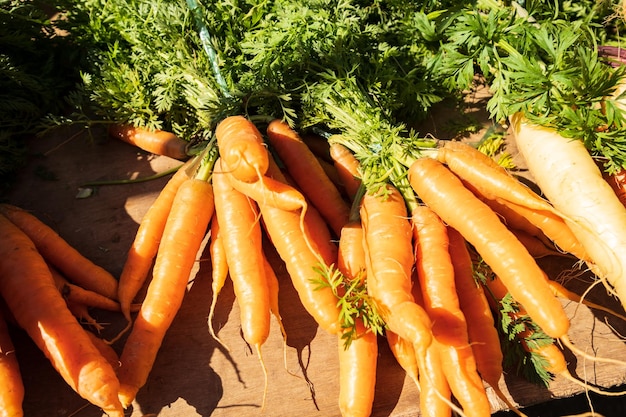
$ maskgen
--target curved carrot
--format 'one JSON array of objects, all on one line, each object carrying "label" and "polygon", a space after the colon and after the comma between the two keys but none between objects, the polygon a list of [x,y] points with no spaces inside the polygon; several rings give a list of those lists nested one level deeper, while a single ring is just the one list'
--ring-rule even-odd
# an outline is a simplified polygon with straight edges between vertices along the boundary
[{"label": "curved carrot", "polygon": [[209,249],[210,253],[212,269],[212,280],[211,284],[212,290],[212,297],[207,321],[210,333],[216,341],[217,341],[228,350],[228,348],[217,336],[213,327],[213,318],[219,294],[226,282],[229,270],[221,233],[217,216],[213,216],[211,220]]},{"label": "curved carrot", "polygon": [[258,202],[269,204],[281,209],[290,211],[299,210],[306,210],[308,205],[302,193],[290,185],[273,177],[265,176],[258,180],[253,182],[240,181],[230,172],[223,173],[228,179],[233,188]]},{"label": "curved carrot", "polygon": [[342,226],[348,221],[350,208],[343,198],[335,185],[328,177],[315,156],[301,139],[299,135],[284,122],[280,120],[274,120],[267,126],[267,134],[269,141],[288,171],[304,194],[319,211],[322,216],[329,224],[336,236],[340,235]]},{"label": "curved carrot", "polygon": [[432,322],[432,332],[437,344],[443,371],[451,391],[462,407],[465,414],[469,416],[489,416],[491,409],[482,380],[478,374],[472,347],[469,342],[466,318],[460,306],[455,284],[454,269],[449,251],[449,240],[446,227],[440,218],[427,206],[419,205],[411,213],[415,245],[416,269],[424,307]]},{"label": "curved carrot", "polygon": [[269,163],[268,158],[268,152],[264,144],[262,135],[253,123],[245,117],[239,115],[227,117],[218,124],[215,133],[219,150],[220,156],[222,160],[223,169],[231,172],[234,176],[242,181],[251,182],[258,180],[266,172]]},{"label": "curved carrot", "polygon": [[118,372],[121,385],[119,393],[119,397],[124,407],[128,407],[134,399],[138,391],[146,382],[164,337],[181,305],[186,291],[188,281],[198,253],[210,222],[214,210],[212,185],[205,180],[193,177],[187,180],[180,186],[174,200],[166,223],[153,270],[153,275],[144,300],[122,351],[120,359],[122,365]]},{"label": "curved carrot", "polygon": [[0,416],[5,417],[23,417],[24,386],[22,377],[14,346],[9,331],[8,326],[1,312],[0,313]]},{"label": "curved carrot", "polygon": [[350,200],[354,199],[361,184],[360,174],[359,170],[360,166],[360,162],[348,148],[338,143],[332,143],[330,146],[330,155],[333,161],[342,184]]},{"label": "curved carrot", "polygon": [[188,158],[187,150],[189,143],[171,132],[160,130],[151,130],[126,124],[111,124],[108,129],[108,134],[112,137],[123,141],[153,154],[165,156],[175,159],[183,160]]},{"label": "curved carrot", "polygon": [[87,334],[69,310],[55,285],[47,264],[27,235],[4,216],[0,214],[0,293],[18,324],[22,327],[72,389],[91,403],[101,408],[111,417],[124,417],[123,409],[117,397],[119,382],[114,371],[91,342]]},{"label": "curved carrot", "polygon": [[8,204],[1,204],[0,212],[21,229],[33,242],[45,260],[57,267],[69,280],[85,288],[99,293],[113,299],[117,299],[118,283],[117,279],[106,270],[85,257],[75,248],[73,247],[49,226],[28,211]]},{"label": "curved carrot", "polygon": [[281,210],[268,204],[258,202],[265,230],[285,265],[302,304],[307,311],[323,329],[332,334],[338,334],[341,330],[337,300],[331,289],[327,287],[318,289],[314,280],[316,276],[316,269],[324,260],[320,251],[311,242],[316,242],[315,232],[319,234],[320,230],[302,226],[301,216],[299,212]]},{"label": "curved carrot", "polygon": [[437,160],[426,158],[419,158],[410,166],[408,173],[409,181],[420,199],[434,211],[446,223],[460,232],[467,241],[473,245],[493,271],[502,278],[514,297],[526,308],[530,315],[544,330],[548,335],[558,338],[566,336],[571,324],[560,302],[552,293],[545,279],[543,272],[526,249],[499,219],[495,213],[462,184],[461,180]]},{"label": "curved carrot", "polygon": [[217,159],[212,177],[213,181],[215,210],[221,232],[221,239],[224,249],[232,282],[240,310],[240,322],[244,339],[258,350],[260,355],[260,348],[269,335],[270,321],[270,301],[268,285],[264,267],[264,256],[262,248],[262,234],[256,204],[246,196],[232,188],[227,179],[222,173],[221,159]]},{"label": "curved carrot", "polygon": [[144,283],[152,267],[171,208],[175,196],[181,184],[189,178],[188,169],[194,162],[190,160],[177,170],[163,188],[141,220],[133,241],[129,250],[119,279],[118,294],[121,310],[126,320],[131,323],[130,307],[132,302]]},{"label": "curved carrot", "polygon": [[380,195],[366,194],[363,199],[360,212],[363,226],[367,265],[368,292],[376,304],[389,329],[414,345],[419,364],[431,342],[431,322],[424,309],[415,303],[412,293],[411,271],[414,264],[414,257],[412,251],[412,233],[406,210],[405,202],[397,189],[390,185],[386,185],[385,193]]}]

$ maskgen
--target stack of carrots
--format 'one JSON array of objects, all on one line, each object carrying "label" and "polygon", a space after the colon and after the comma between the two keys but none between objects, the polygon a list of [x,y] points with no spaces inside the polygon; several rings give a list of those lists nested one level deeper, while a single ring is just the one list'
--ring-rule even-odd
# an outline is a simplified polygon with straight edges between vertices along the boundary
[{"label": "stack of carrots", "polygon": [[[370,416],[373,407],[379,337],[384,337],[400,365],[420,388],[420,414],[427,416],[489,416],[491,411],[485,388],[488,384],[515,411],[515,407],[497,387],[503,372],[503,357],[497,328],[501,302],[516,307],[509,320],[526,319],[527,330],[519,335],[519,341],[528,351],[544,356],[547,372],[571,378],[557,341],[586,358],[568,339],[569,321],[558,297],[573,296],[547,277],[535,260],[537,243],[585,260],[587,256],[560,212],[485,155],[463,142],[447,142],[423,157],[411,161],[407,173],[412,195],[408,197],[391,183],[374,190],[364,189],[360,161],[344,146],[327,141],[320,154],[284,121],[270,121],[264,134],[244,116],[230,116],[217,126],[213,140],[204,152],[188,160],[167,183],[142,220],[118,281],[101,270],[95,283],[85,281],[61,265],[58,254],[63,241],[25,211],[9,206],[1,206],[0,231],[4,243],[0,257],[0,291],[15,322],[24,328],[75,390],[111,416],[121,416],[146,382],[165,335],[181,305],[194,263],[207,235],[211,258],[213,298],[209,318],[209,331],[217,339],[211,324],[215,301],[228,276],[231,280],[240,307],[243,338],[254,347],[263,366],[262,350],[274,317],[282,328],[278,299],[279,284],[262,244],[266,236],[281,257],[304,308],[323,329],[339,338],[339,407],[343,416]],[[81,310],[55,287],[53,266],[77,286],[105,298],[126,318],[128,336],[114,367],[72,314]],[[19,373],[11,359],[12,346],[0,334],[0,363]],[[2,384],[5,393],[13,393],[16,410],[24,391],[17,385]],[[52,292],[57,303],[31,301],[34,287],[41,288],[41,298]],[[77,268],[92,278],[97,268],[82,261]],[[74,353],[60,348],[81,349],[82,363],[74,362]],[[544,332],[544,339],[527,337],[533,332]],[[136,299],[143,285],[148,289],[143,299]],[[107,381],[105,388],[90,381]]]}]

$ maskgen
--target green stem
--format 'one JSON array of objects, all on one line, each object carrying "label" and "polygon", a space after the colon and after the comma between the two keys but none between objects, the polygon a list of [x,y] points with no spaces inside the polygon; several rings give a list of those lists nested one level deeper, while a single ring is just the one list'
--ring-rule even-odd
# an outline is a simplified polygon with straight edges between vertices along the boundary
[{"label": "green stem", "polygon": [[182,165],[178,166],[170,169],[150,176],[133,179],[124,179],[101,181],[95,181],[84,183],[79,186],[81,188],[102,186],[117,185],[125,185],[146,182],[158,179],[164,177],[173,173],[177,171]]}]

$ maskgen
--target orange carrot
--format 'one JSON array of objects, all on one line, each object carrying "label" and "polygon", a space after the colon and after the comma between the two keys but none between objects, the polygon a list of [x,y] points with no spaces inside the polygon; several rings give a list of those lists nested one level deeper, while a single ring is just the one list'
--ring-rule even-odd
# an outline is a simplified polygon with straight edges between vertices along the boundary
[{"label": "orange carrot", "polygon": [[281,209],[290,211],[307,209],[307,203],[302,193],[290,185],[273,177],[265,176],[258,180],[253,182],[247,182],[238,180],[235,176],[228,172],[223,173],[228,179],[233,188],[258,202],[269,204]]},{"label": "orange carrot", "polygon": [[460,306],[455,284],[454,269],[449,251],[449,241],[446,227],[439,217],[427,206],[421,205],[414,208],[411,215],[411,220],[413,227],[417,276],[422,295],[423,305],[432,322],[432,332],[437,344],[443,371],[451,391],[462,406],[464,413],[469,416],[490,416],[490,405],[482,381],[478,374],[472,348],[469,342],[466,318]]},{"label": "orange carrot", "polygon": [[1,204],[0,212],[21,229],[33,242],[44,259],[58,268],[71,281],[85,288],[99,293],[112,299],[117,299],[118,281],[106,270],[85,257],[50,227],[28,211],[8,204]]},{"label": "orange carrot", "polygon": [[[361,317],[355,317],[355,334],[348,345],[341,343],[344,335],[339,335],[339,378],[340,382],[339,397],[339,406],[343,417],[366,417],[371,414],[375,391],[378,344],[376,332],[366,328]],[[342,274],[347,285],[356,280],[363,284],[365,283],[366,255],[363,246],[363,233],[360,221],[354,220],[342,228],[339,246],[337,267]]]},{"label": "orange carrot", "polygon": [[328,223],[336,236],[340,235],[342,226],[348,221],[350,208],[336,187],[328,177],[315,156],[301,139],[299,135],[284,122],[280,120],[273,120],[266,129],[269,141],[288,171],[304,194],[319,211],[322,216]]},{"label": "orange carrot", "polygon": [[317,134],[309,132],[306,132],[301,136],[303,141],[315,156],[319,159],[323,160],[327,162],[332,162],[332,159],[330,155],[329,143],[328,143],[327,139]]},{"label": "orange carrot", "polygon": [[160,130],[151,130],[126,124],[111,124],[108,130],[109,135],[114,138],[118,139],[151,153],[181,160],[187,159],[188,155],[187,150],[189,143],[171,132]]},{"label": "orange carrot", "polygon": [[364,233],[364,237],[367,265],[368,293],[376,304],[381,315],[390,330],[413,344],[419,364],[431,342],[431,322],[424,309],[415,303],[412,292],[411,270],[414,264],[412,249],[412,233],[406,210],[405,202],[398,190],[390,185],[386,185],[385,193],[380,195],[365,194],[360,211]]},{"label": "orange carrot", "polygon": [[118,372],[121,383],[119,397],[124,407],[128,407],[134,399],[138,391],[146,382],[163,339],[182,303],[193,266],[210,223],[214,208],[212,184],[199,174],[195,177],[186,180],[179,188],[174,199],[163,233],[153,270],[153,275],[144,300],[121,354],[121,367]]},{"label": "orange carrot", "polygon": [[216,128],[215,133],[219,150],[220,156],[222,160],[223,169],[230,172],[237,178],[242,181],[250,182],[257,181],[260,177],[264,175],[268,167],[268,152],[264,144],[262,135],[251,121],[242,116],[230,116],[221,121]]},{"label": "orange carrot", "polygon": [[86,332],[94,346],[108,362],[114,370],[117,370],[120,366],[119,356],[112,346],[100,337],[90,331],[86,331]]},{"label": "orange carrot", "polygon": [[341,330],[341,323],[339,319],[339,309],[337,305],[337,299],[329,287],[317,289],[315,268],[325,261],[317,246],[312,243],[318,241],[317,233],[322,233],[322,240],[327,240],[328,229],[303,227],[300,212],[282,210],[271,205],[258,202],[265,230],[285,265],[302,304],[307,311],[323,329],[332,334],[338,334]]},{"label": "orange carrot", "polygon": [[14,346],[10,335],[8,325],[0,311],[0,417],[23,417],[24,386],[21,373]]},{"label": "orange carrot", "polygon": [[445,145],[437,150],[437,160],[447,165],[450,170],[477,189],[485,197],[491,199],[500,198],[536,210],[542,210],[558,214],[558,212],[548,201],[543,199],[532,190],[521,182],[488,156],[467,143],[456,141],[445,141]]},{"label": "orange carrot", "polygon": [[195,157],[183,165],[170,179],[156,198],[142,219],[130,248],[119,279],[118,296],[122,313],[130,325],[131,318],[130,313],[130,305],[143,285],[152,267],[174,198],[181,184],[189,178],[188,170],[195,161]]},{"label": "orange carrot", "polygon": [[231,187],[224,173],[220,158],[215,165],[213,180],[215,211],[221,232],[221,239],[224,249],[232,282],[240,310],[240,322],[244,339],[257,349],[260,357],[260,348],[269,335],[270,323],[270,304],[269,289],[264,267],[264,256],[262,246],[262,234],[256,205],[253,200]]},{"label": "orange carrot", "polygon": [[358,190],[361,185],[360,162],[348,148],[338,143],[332,143],[330,146],[330,155],[332,158],[343,186],[350,200],[353,200],[356,195]]},{"label": "orange carrot", "polygon": [[56,287],[45,260],[25,233],[4,216],[0,215],[0,294],[17,322],[26,332],[72,389],[91,403],[101,408],[111,417],[123,417],[123,409],[117,397],[119,382],[114,371],[90,341],[88,335],[68,309]]},{"label": "orange carrot", "polygon": [[460,232],[467,241],[473,245],[488,265],[500,276],[515,299],[519,301],[527,310],[531,318],[537,322],[548,335],[557,338],[566,337],[570,324],[569,320],[560,302],[553,294],[545,279],[544,274],[527,250],[499,219],[495,213],[462,184],[461,180],[437,160],[427,158],[416,159],[409,169],[408,176],[412,187],[423,202],[434,210],[443,221]]},{"label": "orange carrot", "polygon": [[213,216],[211,220],[209,249],[210,253],[212,269],[212,281],[211,285],[212,289],[212,298],[208,318],[207,320],[210,334],[217,341],[228,350],[228,348],[217,336],[213,327],[213,318],[219,294],[226,282],[228,275],[228,264],[223,244],[222,237],[217,216]]},{"label": "orange carrot", "polygon": [[559,250],[555,247],[551,245],[549,246],[544,241],[537,237],[529,234],[523,230],[513,229],[509,229],[526,248],[531,255],[536,259],[548,256],[570,256],[572,255]]},{"label": "orange carrot", "polygon": [[68,281],[57,269],[50,265],[49,268],[57,288],[65,300],[82,304],[86,306],[116,312],[120,311],[120,306],[118,302],[93,291],[87,290]]},{"label": "orange carrot", "polygon": [[[264,267],[268,285],[270,304],[270,310],[278,322],[279,327],[284,340],[285,342],[287,338],[287,335],[285,330],[280,312],[279,303],[279,282],[275,272],[272,266],[264,254]],[[286,362],[286,355],[285,357],[285,364]]]}]

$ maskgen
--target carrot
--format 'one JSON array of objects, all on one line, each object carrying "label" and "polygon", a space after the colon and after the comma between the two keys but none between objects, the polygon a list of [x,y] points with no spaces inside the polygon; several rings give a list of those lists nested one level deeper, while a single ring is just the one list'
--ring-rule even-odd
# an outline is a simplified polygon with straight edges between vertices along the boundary
[{"label": "carrot", "polygon": [[267,133],[269,141],[288,171],[304,194],[319,211],[322,216],[329,224],[336,236],[340,235],[342,226],[348,221],[350,208],[336,187],[328,177],[315,156],[301,139],[299,135],[284,122],[280,120],[274,120],[267,126]]},{"label": "carrot", "polygon": [[[264,268],[268,286],[270,303],[270,310],[276,319],[285,343],[287,338],[286,330],[285,330],[280,312],[279,303],[279,282],[275,272],[272,266],[264,254]],[[284,358],[286,364],[286,350]]]},{"label": "carrot", "polygon": [[361,319],[355,322],[357,334],[346,348],[339,337],[338,359],[339,363],[339,380],[340,384],[339,395],[339,408],[343,417],[367,417],[371,415],[374,398],[376,378],[376,367],[378,351],[377,334],[365,328]]},{"label": "carrot", "polygon": [[217,216],[213,216],[211,220],[209,249],[210,253],[212,269],[212,280],[211,284],[212,290],[212,296],[208,318],[207,320],[210,334],[217,341],[227,350],[228,348],[217,335],[213,326],[213,319],[219,294],[226,282],[228,275],[228,264],[223,243],[222,233],[221,233]]},{"label": "carrot", "polygon": [[332,143],[330,146],[330,155],[333,161],[342,184],[350,200],[354,199],[361,184],[360,162],[348,148],[338,143]]},{"label": "carrot", "polygon": [[21,229],[33,242],[45,260],[57,267],[71,281],[85,288],[99,293],[112,299],[117,299],[118,281],[106,270],[85,257],[50,227],[28,211],[8,204],[1,204],[0,212]]},{"label": "carrot", "polygon": [[328,230],[323,228],[312,228],[302,226],[301,216],[299,212],[282,210],[262,202],[258,202],[264,227],[270,239],[284,263],[301,302],[303,306],[322,328],[332,334],[338,334],[341,330],[341,323],[339,319],[339,309],[337,305],[337,299],[329,287],[317,289],[315,268],[325,261],[316,245],[312,244],[320,238],[316,235],[322,233],[321,240],[326,242]]},{"label": "carrot", "polygon": [[427,206],[421,205],[414,208],[411,215],[415,245],[415,261],[418,279],[422,294],[423,305],[432,322],[432,332],[437,344],[444,374],[452,392],[468,416],[489,416],[491,409],[482,381],[477,371],[475,358],[469,340],[466,318],[460,306],[455,284],[454,269],[449,251],[449,240],[446,227],[439,217]]},{"label": "carrot", "polygon": [[22,327],[72,389],[91,403],[101,408],[111,417],[123,417],[123,409],[117,397],[119,382],[113,369],[92,344],[84,330],[68,309],[63,299],[55,286],[48,266],[30,238],[20,229],[4,216],[0,214],[0,293],[19,326]]},{"label": "carrot", "polygon": [[138,391],[146,382],[163,339],[182,303],[190,275],[214,211],[212,184],[206,180],[206,174],[199,173],[194,177],[186,180],[179,188],[174,199],[163,233],[156,258],[151,281],[139,312],[122,351],[120,359],[122,365],[118,372],[121,385],[119,393],[119,397],[124,407],[128,407],[134,399]]},{"label": "carrot", "polygon": [[10,335],[8,325],[0,311],[0,417],[22,417],[24,414],[23,409],[24,391],[24,387],[21,373],[14,346]]},{"label": "carrot", "polygon": [[86,306],[116,312],[120,311],[120,306],[118,302],[111,299],[100,294],[83,288],[68,281],[57,269],[50,265],[49,268],[57,288],[65,300],[82,304]]},{"label": "carrot", "polygon": [[161,130],[150,130],[145,128],[124,124],[111,124],[108,129],[108,134],[112,137],[123,141],[153,154],[165,156],[175,159],[184,160],[188,158],[187,150],[189,143],[173,133]]},{"label": "carrot", "polygon": [[519,301],[528,311],[530,315],[550,336],[558,338],[566,337],[570,324],[569,320],[559,300],[554,296],[545,279],[544,274],[528,251],[501,221],[495,213],[462,184],[461,180],[437,160],[427,158],[416,159],[409,169],[408,176],[412,187],[423,202],[430,207],[445,223],[459,231],[466,240],[472,244],[495,273],[500,276],[515,299]]},{"label": "carrot", "polygon": [[[362,317],[354,317],[355,335],[351,337],[349,344],[339,342],[339,378],[340,382],[339,395],[339,406],[343,417],[370,416],[375,395],[376,369],[378,350],[377,334],[365,326]],[[363,232],[359,219],[347,223],[342,229],[339,244],[337,267],[343,276],[346,284],[350,286],[352,282],[357,281],[361,284],[365,284],[366,254],[363,245]],[[340,334],[338,338],[340,342],[345,338]]]},{"label": "carrot", "polygon": [[329,144],[328,140],[324,137],[314,133],[306,132],[301,137],[303,141],[311,151],[318,159],[333,163],[330,153]]},{"label": "carrot", "polygon": [[483,287],[479,284],[474,276],[472,259],[463,236],[455,229],[448,227],[449,247],[450,256],[454,269],[455,283],[461,309],[465,315],[467,324],[468,336],[473,351],[477,369],[483,380],[490,385],[496,394],[512,411],[521,416],[525,416],[499,388],[499,382],[503,374],[503,354],[495,322],[489,301],[484,292]]},{"label": "carrot", "polygon": [[307,209],[307,202],[301,192],[285,182],[269,176],[264,176],[259,180],[252,182],[239,181],[235,176],[228,172],[223,173],[228,179],[233,188],[258,202],[269,204],[281,209],[291,211]]},{"label": "carrot", "polygon": [[222,175],[221,158],[215,164],[213,179],[215,206],[215,213],[222,231],[221,238],[229,269],[229,273],[240,309],[240,323],[244,339],[250,344],[255,347],[261,359],[261,347],[269,335],[271,314],[269,289],[264,266],[264,256],[262,246],[262,233],[257,211],[257,207],[253,200],[231,187],[226,177]]},{"label": "carrot", "polygon": [[523,230],[514,229],[510,229],[511,231],[516,237],[526,248],[531,255],[536,259],[548,256],[566,256],[570,255],[562,251],[551,245],[549,246],[539,238],[529,234]]},{"label": "carrot", "polygon": [[411,292],[412,287],[411,270],[414,264],[412,249],[412,234],[403,197],[396,188],[390,185],[385,185],[385,193],[380,195],[366,194],[363,199],[360,211],[362,221],[366,254],[366,272],[368,281],[368,293],[375,303],[389,329],[414,345],[417,359],[419,365],[431,341],[431,322],[424,309],[417,305]]},{"label": "carrot", "polygon": [[237,178],[242,181],[251,182],[258,180],[266,172],[269,162],[267,149],[264,144],[262,135],[253,123],[245,117],[237,115],[227,117],[218,124],[215,133],[219,150],[220,156],[222,160],[223,169],[230,172]]},{"label": "carrot", "polygon": [[385,337],[388,345],[395,359],[408,376],[419,386],[419,373],[417,361],[413,344],[405,339],[400,337],[395,333],[389,330],[385,330]]},{"label": "carrot", "polygon": [[584,294],[580,295],[568,289],[560,283],[549,278],[548,282],[554,293],[557,297],[561,297],[574,302],[581,303],[586,306],[590,308],[608,313],[622,320],[626,321],[626,316],[615,311],[605,306],[600,304],[594,303],[584,298]]},{"label": "carrot", "polygon": [[603,178],[600,170],[581,141],[564,138],[554,130],[532,124],[519,115],[515,115],[511,120],[515,142],[539,187],[553,205],[565,214],[569,226],[588,254],[591,261],[587,263],[592,270],[620,300],[623,306],[626,306],[626,260],[623,255],[626,251],[626,209],[609,185]]},{"label": "carrot", "polygon": [[144,284],[152,267],[172,204],[179,187],[189,178],[188,169],[196,162],[195,158],[185,163],[170,179],[153,202],[141,220],[133,241],[129,250],[119,279],[118,298],[122,312],[130,327],[131,318],[130,306],[139,291]]},{"label": "carrot", "polygon": [[94,346],[101,354],[111,366],[116,371],[120,366],[119,356],[112,346],[103,339],[90,331],[86,331],[86,332]]}]

